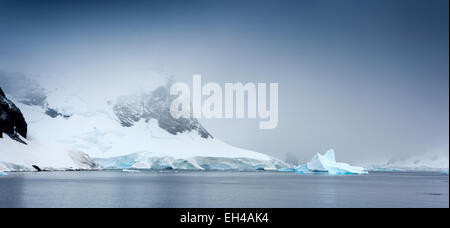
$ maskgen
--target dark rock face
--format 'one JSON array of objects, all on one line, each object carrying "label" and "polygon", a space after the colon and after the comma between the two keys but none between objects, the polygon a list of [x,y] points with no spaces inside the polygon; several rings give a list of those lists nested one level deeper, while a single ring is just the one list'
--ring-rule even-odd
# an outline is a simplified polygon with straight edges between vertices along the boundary
[{"label": "dark rock face", "polygon": [[[122,126],[127,127],[133,126],[135,122],[142,120],[148,121],[155,118],[158,122],[159,127],[174,135],[185,132],[196,131],[202,138],[213,138],[195,118],[184,118],[174,119],[170,113],[170,108],[171,102],[177,97],[170,95],[169,90],[173,80],[169,80],[168,84],[158,88],[153,91],[133,96],[123,96],[119,98],[113,107],[113,111],[119,119]],[[47,102],[47,97],[44,89],[35,81],[21,74],[0,71],[0,84],[6,92],[18,102],[29,105],[40,106],[45,110],[45,114],[53,118],[60,116],[67,118],[71,116],[62,114],[58,110],[51,107]],[[17,134],[26,137],[26,132],[27,126],[19,109],[10,101],[4,96],[2,103],[13,108],[15,114],[8,114],[5,110],[0,110],[0,114],[2,119],[1,132],[4,132],[14,139],[23,142]]]},{"label": "dark rock face", "polygon": [[0,87],[0,137],[2,137],[2,134],[5,133],[13,139],[19,142],[26,144],[18,135],[20,135],[25,138],[27,137],[27,124],[21,112],[13,102],[6,98],[6,96]]},{"label": "dark rock face", "polygon": [[174,119],[170,113],[170,107],[171,103],[176,97],[169,94],[171,84],[170,82],[165,86],[161,86],[151,92],[140,95],[120,97],[117,101],[113,108],[114,112],[119,119],[122,126],[129,127],[133,126],[135,122],[137,122],[142,119],[148,121],[151,119],[157,119],[159,127],[174,135],[185,132],[197,131],[202,138],[213,138],[211,134],[208,133],[198,121],[197,119],[191,118],[184,118]]},{"label": "dark rock face", "polygon": [[71,117],[70,115],[64,115],[60,113],[55,109],[48,107],[48,103],[46,106],[47,106],[45,110],[45,114],[53,118],[57,118],[55,117],[61,116],[67,119]]},{"label": "dark rock face", "polygon": [[32,166],[36,171],[41,172],[42,170],[39,166],[35,165],[32,165]]}]

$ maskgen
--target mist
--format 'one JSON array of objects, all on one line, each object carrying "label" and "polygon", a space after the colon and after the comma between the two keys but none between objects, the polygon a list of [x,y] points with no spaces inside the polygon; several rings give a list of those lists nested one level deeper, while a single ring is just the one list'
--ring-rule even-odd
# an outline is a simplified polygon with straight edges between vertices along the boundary
[{"label": "mist", "polygon": [[268,0],[226,1],[16,1],[0,0],[0,71],[23,74],[50,88],[62,85],[75,91],[89,91],[89,96],[126,94],[136,90],[150,90],[172,75],[176,81],[192,84],[192,74],[201,74],[204,83],[211,82],[222,84],[229,82],[279,83],[279,121],[276,129],[260,130],[256,119],[199,119],[213,136],[233,145],[271,155],[281,159],[295,157],[303,163],[315,154],[334,147],[338,159],[358,164],[381,163],[400,158],[438,156],[448,161],[449,147],[449,2],[445,0],[426,1],[422,0],[371,1],[363,0],[272,1]]}]

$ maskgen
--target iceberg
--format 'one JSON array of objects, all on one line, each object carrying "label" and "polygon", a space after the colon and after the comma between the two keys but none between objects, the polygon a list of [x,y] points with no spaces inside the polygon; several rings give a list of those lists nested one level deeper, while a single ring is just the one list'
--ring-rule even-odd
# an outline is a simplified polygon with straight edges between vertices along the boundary
[{"label": "iceberg", "polygon": [[308,169],[307,165],[299,165],[298,167],[297,165],[295,172],[298,173],[303,174],[310,173],[312,172]]},{"label": "iceberg", "polygon": [[296,167],[286,167],[278,169],[278,171],[283,172],[295,172],[296,171]]},{"label": "iceberg", "polygon": [[6,172],[2,171],[0,171],[0,176],[6,176],[8,174]]},{"label": "iceberg", "polygon": [[328,172],[329,174],[333,174],[337,175],[341,174],[363,174],[368,172],[362,167],[352,166],[346,163],[336,162],[334,149],[329,149],[324,155],[318,154],[315,155],[310,162],[307,163],[308,169],[313,172]]},{"label": "iceberg", "polygon": [[360,174],[364,174],[369,173],[362,167],[352,166],[346,163],[336,162],[334,149],[330,149],[324,155],[317,153],[306,165],[302,165],[294,167],[290,167],[277,170],[279,171],[288,172],[293,172],[302,174],[313,173],[317,173],[321,172],[326,173],[333,175],[343,175]]},{"label": "iceberg", "polygon": [[299,165],[299,166],[283,168],[278,170],[278,171],[289,172],[301,173],[300,174],[312,173],[308,168],[306,165]]},{"label": "iceberg", "polygon": [[139,170],[129,169],[123,169],[122,172],[133,173],[139,173],[140,171]]},{"label": "iceberg", "polygon": [[334,163],[336,163],[335,158],[335,154],[334,150],[329,150],[323,155],[322,155],[318,153],[313,157],[311,161],[307,163],[307,168],[312,171],[315,172],[327,172],[329,168],[329,164]]}]

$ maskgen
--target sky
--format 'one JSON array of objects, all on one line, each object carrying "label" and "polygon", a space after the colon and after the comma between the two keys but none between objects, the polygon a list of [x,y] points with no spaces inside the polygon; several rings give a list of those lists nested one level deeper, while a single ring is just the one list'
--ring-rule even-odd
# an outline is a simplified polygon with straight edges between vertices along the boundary
[{"label": "sky", "polygon": [[173,75],[176,81],[192,83],[192,74],[202,74],[204,83],[248,82],[279,83],[279,121],[277,129],[259,130],[257,119],[200,119],[201,123],[216,137],[233,145],[265,153],[282,159],[288,154],[293,154],[302,162],[309,160],[314,154],[332,148],[336,150],[338,160],[363,164],[381,162],[397,157],[424,156],[435,153],[449,156],[449,0],[319,0],[277,1],[273,0],[133,1],[42,1],[0,0],[0,70],[21,73],[38,78],[57,78],[67,81],[94,80],[100,88],[114,77],[126,78],[156,72],[166,75]]}]

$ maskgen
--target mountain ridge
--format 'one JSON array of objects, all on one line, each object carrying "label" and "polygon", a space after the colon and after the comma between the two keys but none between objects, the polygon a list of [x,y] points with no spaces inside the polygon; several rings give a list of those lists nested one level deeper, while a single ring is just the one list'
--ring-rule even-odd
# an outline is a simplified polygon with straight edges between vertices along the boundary
[{"label": "mountain ridge", "polygon": [[[45,170],[86,169],[104,168],[99,161],[124,157],[130,159],[135,154],[145,155],[146,165],[142,165],[142,155],[138,160],[129,162],[129,167],[124,168],[138,167],[148,169],[158,169],[162,167],[154,164],[165,164],[165,168],[169,167],[173,169],[182,168],[176,164],[194,164],[199,162],[203,165],[192,165],[192,169],[239,169],[249,170],[262,169],[275,169],[287,166],[284,162],[264,154],[231,146],[215,138],[195,119],[174,119],[170,114],[170,104],[173,97],[169,96],[170,81],[166,84],[158,86],[151,90],[143,91],[134,95],[118,94],[114,97],[102,98],[100,93],[92,95],[86,94],[76,88],[49,88],[36,83],[32,84],[31,95],[24,92],[15,95],[14,90],[8,89],[20,109],[24,114],[29,124],[29,136],[26,140],[27,145],[20,145],[9,140],[0,140],[0,168],[12,170],[27,170],[35,164]],[[15,82],[10,76],[7,81],[17,87],[26,87],[26,85],[17,85],[25,81],[33,81],[20,78]],[[27,102],[37,94],[44,99],[39,102]]]}]

